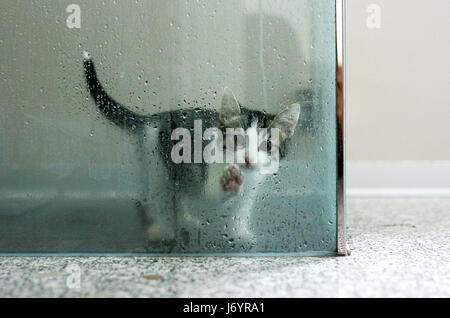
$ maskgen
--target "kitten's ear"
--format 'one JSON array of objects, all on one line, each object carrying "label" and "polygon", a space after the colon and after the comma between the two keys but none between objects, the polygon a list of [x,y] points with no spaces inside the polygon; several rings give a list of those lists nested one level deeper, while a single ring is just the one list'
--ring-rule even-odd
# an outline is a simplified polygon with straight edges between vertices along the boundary
[{"label": "kitten's ear", "polygon": [[287,107],[275,116],[271,125],[270,128],[279,128],[279,133],[280,141],[284,141],[284,140],[293,136],[297,125],[300,113],[300,105],[298,102]]},{"label": "kitten's ear", "polygon": [[222,99],[220,114],[220,120],[223,126],[228,127],[233,127],[239,123],[241,115],[241,110],[238,102],[236,98],[229,87],[225,87]]}]

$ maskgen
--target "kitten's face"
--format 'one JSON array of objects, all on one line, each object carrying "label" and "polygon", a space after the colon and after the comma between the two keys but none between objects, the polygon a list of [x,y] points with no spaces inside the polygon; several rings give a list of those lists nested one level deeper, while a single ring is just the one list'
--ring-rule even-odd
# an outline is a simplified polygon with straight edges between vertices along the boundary
[{"label": "kitten's face", "polygon": [[[224,148],[225,156],[230,156],[236,158],[235,164],[236,164],[243,168],[250,169],[255,169],[268,163],[272,155],[276,154],[278,150],[276,144],[272,145],[271,143],[261,139],[266,137],[266,131],[267,127],[258,127],[258,120],[255,119],[251,124],[250,127],[246,127],[244,136],[239,135],[233,136],[232,140],[227,138],[224,144]],[[227,145],[229,144],[228,139],[234,144],[234,148]]]},{"label": "kitten's face", "polygon": [[[292,104],[284,109],[274,117],[272,121],[264,120],[252,119],[249,127],[245,127],[248,120],[242,113],[238,101],[230,89],[225,88],[222,103],[222,108],[220,112],[220,118],[224,134],[228,128],[241,129],[240,132],[245,134],[233,136],[225,134],[223,143],[225,154],[235,159],[235,163],[226,167],[221,182],[225,191],[232,190],[237,190],[241,184],[245,182],[245,174],[263,173],[267,174],[268,166],[273,165],[275,160],[277,165],[280,157],[279,150],[282,144],[288,139],[293,136],[300,114],[300,104]],[[230,141],[235,147],[229,147]],[[267,123],[265,127],[262,123],[263,122]]]}]

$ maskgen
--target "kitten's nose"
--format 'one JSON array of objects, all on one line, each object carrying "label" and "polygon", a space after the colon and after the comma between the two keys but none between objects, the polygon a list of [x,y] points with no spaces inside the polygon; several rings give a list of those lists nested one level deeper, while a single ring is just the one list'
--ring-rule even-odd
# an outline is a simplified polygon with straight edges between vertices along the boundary
[{"label": "kitten's nose", "polygon": [[249,168],[251,163],[251,161],[249,157],[250,156],[245,156],[245,163],[247,168]]}]

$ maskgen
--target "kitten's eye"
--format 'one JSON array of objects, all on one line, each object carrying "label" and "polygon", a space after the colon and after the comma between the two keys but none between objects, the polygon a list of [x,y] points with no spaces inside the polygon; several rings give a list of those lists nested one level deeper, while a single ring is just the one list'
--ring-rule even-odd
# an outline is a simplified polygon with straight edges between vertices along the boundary
[{"label": "kitten's eye", "polygon": [[234,142],[236,146],[237,147],[242,148],[246,146],[246,138],[243,136],[234,136]]},{"label": "kitten's eye", "polygon": [[270,139],[269,140],[263,141],[260,145],[259,150],[262,151],[266,152],[272,154],[270,153],[275,153],[279,151],[279,147],[277,144],[273,144]]},{"label": "kitten's eye", "polygon": [[265,140],[260,144],[259,149],[261,151],[270,152],[271,150],[272,145],[270,140]]}]

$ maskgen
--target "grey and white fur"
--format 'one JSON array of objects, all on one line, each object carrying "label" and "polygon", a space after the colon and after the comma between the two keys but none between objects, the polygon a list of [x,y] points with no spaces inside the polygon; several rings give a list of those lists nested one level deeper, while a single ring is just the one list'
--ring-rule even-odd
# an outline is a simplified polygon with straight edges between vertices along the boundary
[{"label": "grey and white fur", "polygon": [[[234,214],[237,223],[231,226],[236,229],[235,236],[248,241],[255,239],[248,223],[252,203],[258,190],[256,186],[260,184],[266,176],[260,173],[260,167],[270,159],[270,152],[275,146],[282,160],[286,150],[285,144],[294,133],[300,114],[300,104],[292,104],[275,115],[260,111],[242,107],[229,88],[224,89],[221,106],[218,111],[205,108],[183,109],[162,112],[151,115],[143,115],[134,112],[113,99],[104,89],[98,79],[93,60],[86,51],[83,55],[85,77],[90,94],[101,113],[109,120],[118,126],[138,136],[147,174],[146,188],[143,190],[144,196],[138,204],[148,240],[152,244],[172,244],[181,238],[188,245],[190,236],[194,236],[202,221],[199,214],[192,213],[192,209],[206,209],[210,206],[224,204],[227,199],[241,192],[240,199],[235,199],[232,207],[227,210]],[[226,128],[242,128],[246,131],[249,129],[257,132],[262,128],[277,127],[280,132],[280,142],[276,145],[267,142],[264,149],[259,148],[254,152],[239,152],[246,157],[237,160],[241,164],[211,163],[185,163],[175,164],[171,158],[171,150],[178,141],[171,139],[172,131],[179,127],[187,128],[193,136],[194,120],[202,119],[203,128],[218,127],[225,137]],[[211,141],[203,141],[204,146]],[[229,151],[229,147],[224,147],[225,151]],[[239,149],[239,144],[232,149]]]}]

